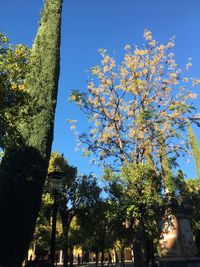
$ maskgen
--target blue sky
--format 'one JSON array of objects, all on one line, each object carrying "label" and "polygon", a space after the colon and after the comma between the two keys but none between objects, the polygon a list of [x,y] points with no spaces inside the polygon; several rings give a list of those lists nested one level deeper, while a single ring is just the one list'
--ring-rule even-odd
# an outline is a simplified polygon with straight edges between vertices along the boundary
[{"label": "blue sky", "polygon": [[[56,115],[53,149],[64,154],[70,164],[78,167],[79,171],[82,173],[96,172],[100,174],[98,168],[89,164],[89,159],[81,157],[81,152],[75,152],[76,140],[66,121],[68,118],[73,119],[78,119],[80,127],[84,129],[87,124],[86,120],[73,104],[68,102],[68,97],[71,89],[85,89],[87,76],[85,70],[99,63],[98,48],[106,48],[111,54],[114,50],[117,58],[121,58],[123,48],[127,44],[136,44],[141,45],[143,41],[143,33],[145,28],[151,30],[155,39],[161,42],[165,42],[174,35],[176,36],[176,45],[174,51],[177,62],[183,67],[186,63],[188,58],[192,57],[193,68],[192,66],[191,76],[200,77],[200,0],[90,0],[64,0],[62,27],[61,68],[58,101]],[[31,46],[34,40],[37,30],[40,12],[43,5],[43,0],[8,0],[1,3],[0,31],[8,35],[13,44],[21,43]],[[195,172],[192,160],[187,165],[184,160],[180,160],[181,167],[189,177],[195,177]],[[197,136],[200,129],[195,129]]]}]

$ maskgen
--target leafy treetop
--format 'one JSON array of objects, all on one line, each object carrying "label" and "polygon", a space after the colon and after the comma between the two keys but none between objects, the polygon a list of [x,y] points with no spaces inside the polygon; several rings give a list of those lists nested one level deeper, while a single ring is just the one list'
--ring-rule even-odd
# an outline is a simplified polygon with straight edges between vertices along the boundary
[{"label": "leafy treetop", "polygon": [[91,69],[91,77],[88,83],[87,92],[72,91],[71,100],[77,103],[78,106],[87,116],[91,125],[89,134],[84,133],[78,136],[84,147],[84,153],[94,153],[101,160],[105,162],[108,158],[114,159],[117,164],[123,165],[124,162],[135,163],[144,162],[148,157],[156,164],[160,164],[160,151],[158,148],[163,142],[166,146],[166,153],[174,155],[177,157],[180,151],[186,152],[187,149],[185,137],[183,133],[185,127],[194,114],[192,100],[197,96],[192,90],[200,81],[196,79],[189,79],[186,74],[192,64],[190,58],[183,71],[179,66],[174,59],[174,55],[171,51],[174,45],[174,38],[170,39],[165,45],[161,44],[154,40],[150,31],[145,30],[144,35],[145,43],[142,48],[126,46],[123,62],[117,65],[115,58],[110,56],[105,50],[99,50],[101,57],[101,64],[96,66]]}]

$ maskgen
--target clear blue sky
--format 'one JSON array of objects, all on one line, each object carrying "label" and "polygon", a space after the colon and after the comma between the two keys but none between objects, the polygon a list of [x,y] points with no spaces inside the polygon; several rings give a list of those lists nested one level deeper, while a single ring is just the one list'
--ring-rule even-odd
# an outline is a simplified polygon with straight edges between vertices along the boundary
[{"label": "clear blue sky", "polygon": [[[88,173],[92,171],[100,173],[97,168],[90,165],[88,158],[82,158],[81,152],[74,152],[76,144],[75,138],[69,126],[66,122],[67,118],[78,119],[82,128],[87,125],[87,121],[82,116],[74,105],[68,102],[68,97],[71,89],[85,89],[87,76],[85,70],[99,63],[98,48],[107,48],[111,53],[116,50],[116,57],[120,57],[122,50],[126,43],[142,45],[143,40],[142,38],[144,29],[148,29],[152,31],[155,39],[161,42],[164,42],[174,35],[176,36],[176,46],[174,50],[177,62],[183,66],[189,57],[193,58],[192,77],[200,77],[200,0],[91,0],[64,0],[62,28],[61,67],[61,71],[54,137],[53,150],[63,153],[71,165],[77,166],[80,172],[84,173]],[[22,43],[31,46],[34,40],[38,25],[40,11],[43,5],[43,0],[9,0],[1,2],[0,31],[8,35],[13,44]],[[181,160],[181,166],[189,177],[195,177],[194,165],[192,161],[187,164]],[[196,133],[200,135],[199,129],[196,129]]]}]

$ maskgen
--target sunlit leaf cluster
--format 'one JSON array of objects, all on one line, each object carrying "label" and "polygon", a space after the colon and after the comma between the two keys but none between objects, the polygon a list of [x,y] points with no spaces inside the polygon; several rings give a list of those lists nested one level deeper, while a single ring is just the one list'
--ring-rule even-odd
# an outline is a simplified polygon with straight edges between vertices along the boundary
[{"label": "sunlit leaf cluster", "polygon": [[24,106],[28,98],[27,88],[25,82],[25,78],[29,71],[29,67],[30,49],[25,46],[20,44],[15,46],[11,45],[7,37],[0,32],[0,97],[0,146],[4,148],[6,145],[8,146],[12,135],[16,137],[17,133],[17,125],[23,117],[22,107]]}]

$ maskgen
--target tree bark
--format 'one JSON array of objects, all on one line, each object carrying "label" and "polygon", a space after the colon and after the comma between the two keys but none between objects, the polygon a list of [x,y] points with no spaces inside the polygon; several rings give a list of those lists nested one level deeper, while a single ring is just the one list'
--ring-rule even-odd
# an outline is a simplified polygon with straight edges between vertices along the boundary
[{"label": "tree bark", "polygon": [[73,246],[70,246],[70,267],[73,267],[73,262],[74,258],[73,251]]},{"label": "tree bark", "polygon": [[66,239],[63,244],[63,267],[68,267],[68,258],[69,260],[68,253],[68,240]]},{"label": "tree bark", "polygon": [[136,240],[133,245],[134,257],[134,267],[149,267],[145,264],[147,264],[147,253],[148,255],[147,248],[147,241],[145,237],[145,231],[143,223],[140,221],[139,221],[136,228],[137,228],[136,233]]},{"label": "tree bark", "polygon": [[75,215],[75,213],[74,212],[70,214],[71,213],[67,212],[65,208],[66,208],[64,204],[64,207],[61,207],[63,203],[62,203],[60,207],[59,211],[61,218],[63,233],[63,250],[66,250],[64,251],[63,252],[64,258],[63,267],[67,267],[68,266],[68,262],[70,258],[68,254],[69,246],[69,242],[68,238],[69,234],[70,224],[72,220]]},{"label": "tree bark", "polygon": [[57,197],[55,193],[54,198],[53,210],[52,223],[52,227],[51,240],[50,253],[50,257],[52,265],[53,266],[54,266],[55,258],[55,250],[56,234],[56,229],[57,213],[58,208],[57,205]]},{"label": "tree bark", "polygon": [[95,258],[96,256],[95,261],[96,259],[96,265],[95,263],[96,267],[98,266],[98,249],[96,249],[95,252]]},{"label": "tree bark", "polygon": [[139,240],[135,243],[134,248],[134,267],[147,267],[146,265],[144,251],[143,253],[142,245]]},{"label": "tree bark", "polygon": [[68,236],[69,232],[69,225],[70,225],[68,221],[69,219],[67,215],[61,210],[60,211],[61,219],[62,223],[63,233],[63,267],[68,267],[69,256],[68,252],[69,248]]},{"label": "tree bark", "polygon": [[103,267],[104,265],[104,250],[105,252],[104,247],[102,244],[101,251],[101,266]]}]

